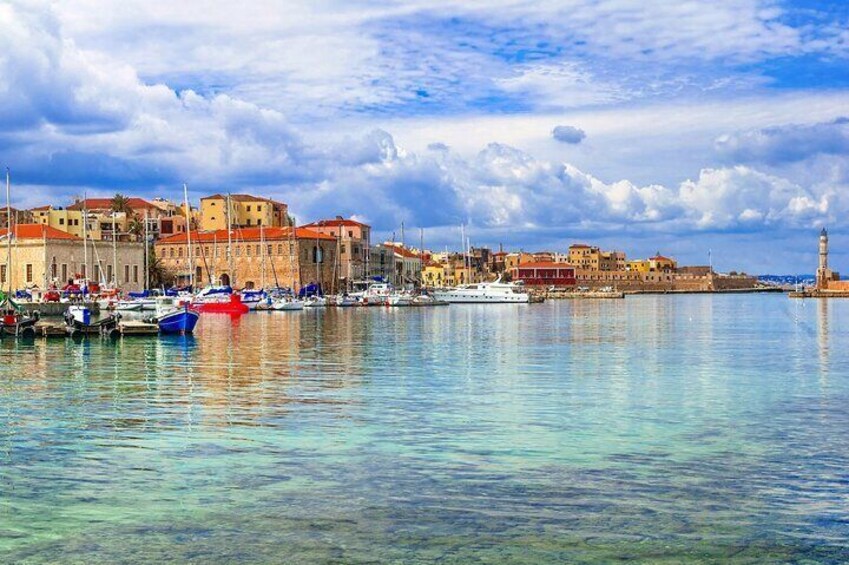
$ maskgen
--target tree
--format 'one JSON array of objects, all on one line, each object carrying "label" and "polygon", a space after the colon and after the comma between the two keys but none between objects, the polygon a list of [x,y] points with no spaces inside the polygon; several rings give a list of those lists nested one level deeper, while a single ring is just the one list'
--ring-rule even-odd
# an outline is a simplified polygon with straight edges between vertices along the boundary
[{"label": "tree", "polygon": [[150,245],[148,256],[148,272],[151,288],[157,288],[165,286],[169,286],[173,283],[174,277],[168,271],[160,259],[155,255],[154,246]]},{"label": "tree", "polygon": [[127,225],[127,232],[135,236],[136,240],[142,240],[144,233],[144,220],[137,214],[133,214],[130,219]]},{"label": "tree", "polygon": [[128,216],[132,214],[133,210],[130,204],[130,198],[120,193],[116,193],[111,200],[110,205],[111,210],[116,213],[124,213]]}]

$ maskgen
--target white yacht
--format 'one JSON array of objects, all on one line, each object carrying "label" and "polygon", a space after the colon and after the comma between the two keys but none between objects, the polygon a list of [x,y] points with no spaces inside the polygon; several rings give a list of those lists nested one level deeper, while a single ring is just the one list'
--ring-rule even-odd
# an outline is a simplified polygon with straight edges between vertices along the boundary
[{"label": "white yacht", "polygon": [[530,296],[519,283],[503,283],[500,278],[494,282],[485,282],[473,284],[460,285],[454,288],[432,291],[431,293],[436,300],[451,303],[530,303]]}]

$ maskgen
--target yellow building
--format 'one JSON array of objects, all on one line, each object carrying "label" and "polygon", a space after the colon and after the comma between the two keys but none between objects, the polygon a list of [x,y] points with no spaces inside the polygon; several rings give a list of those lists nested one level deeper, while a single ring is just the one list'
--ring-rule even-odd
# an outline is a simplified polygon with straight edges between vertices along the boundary
[{"label": "yellow building", "polygon": [[228,215],[227,208],[228,200],[230,204],[230,223],[232,228],[253,227],[263,226],[268,227],[285,227],[289,225],[288,208],[286,204],[269,199],[245,194],[226,195],[216,194],[201,199],[200,216],[200,225],[201,231],[213,231],[227,228]]},{"label": "yellow building", "polygon": [[454,285],[453,277],[446,264],[438,263],[440,262],[431,261],[424,266],[423,273],[424,282],[425,286],[438,288],[450,286]]},{"label": "yellow building", "polygon": [[658,254],[648,259],[627,261],[625,270],[642,273],[660,273],[673,272],[677,271],[677,262],[673,259]]},{"label": "yellow building", "polygon": [[618,251],[602,251],[599,247],[582,244],[574,244],[569,247],[568,263],[579,269],[598,271],[614,271],[625,270],[626,266],[626,258],[625,253]]},{"label": "yellow building", "polygon": [[83,234],[83,225],[82,221],[83,215],[81,210],[73,210],[62,208],[54,208],[48,205],[30,210],[34,222],[55,229],[68,233],[76,237],[82,238]]}]

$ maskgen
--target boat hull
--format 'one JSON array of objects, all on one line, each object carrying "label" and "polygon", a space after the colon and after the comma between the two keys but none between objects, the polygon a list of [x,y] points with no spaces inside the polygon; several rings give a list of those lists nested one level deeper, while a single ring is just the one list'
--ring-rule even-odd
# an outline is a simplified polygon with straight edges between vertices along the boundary
[{"label": "boat hull", "polygon": [[200,313],[242,314],[249,312],[249,307],[242,303],[240,297],[234,294],[230,296],[229,300],[225,301],[209,301],[197,302],[192,305],[192,309]]},{"label": "boat hull", "polygon": [[199,319],[199,314],[192,310],[187,308],[162,316],[158,318],[158,322],[159,328],[162,333],[168,333],[189,334],[193,332]]}]

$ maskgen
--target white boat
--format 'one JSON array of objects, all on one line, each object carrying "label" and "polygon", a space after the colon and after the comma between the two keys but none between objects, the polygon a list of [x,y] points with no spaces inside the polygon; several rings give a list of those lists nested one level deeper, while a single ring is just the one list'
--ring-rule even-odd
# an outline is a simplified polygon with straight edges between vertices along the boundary
[{"label": "white boat", "polygon": [[325,307],[328,305],[327,298],[320,296],[312,296],[307,298],[304,302],[304,307]]},{"label": "white boat", "polygon": [[411,294],[403,293],[393,293],[388,296],[386,300],[386,304],[390,306],[409,306],[413,304],[414,298]]},{"label": "white boat", "polygon": [[352,295],[344,294],[336,297],[335,303],[337,307],[347,307],[358,306],[360,303],[359,298]]},{"label": "white boat", "polygon": [[[113,303],[115,310],[124,312],[129,311],[139,311],[143,310],[144,305],[142,301],[138,300],[120,300]],[[155,308],[155,302],[154,305]]]},{"label": "white boat", "polygon": [[436,300],[451,303],[530,303],[530,295],[524,291],[522,285],[515,283],[503,283],[500,278],[494,282],[486,282],[462,285],[452,288],[432,291],[432,295]]},{"label": "white boat", "polygon": [[367,304],[387,304],[393,292],[393,287],[390,283],[380,282],[372,282],[362,294],[362,301]]},{"label": "white boat", "polygon": [[300,300],[296,299],[288,298],[281,298],[273,303],[272,308],[278,311],[291,311],[302,310],[304,307],[304,302]]}]

